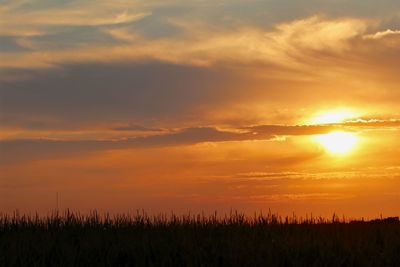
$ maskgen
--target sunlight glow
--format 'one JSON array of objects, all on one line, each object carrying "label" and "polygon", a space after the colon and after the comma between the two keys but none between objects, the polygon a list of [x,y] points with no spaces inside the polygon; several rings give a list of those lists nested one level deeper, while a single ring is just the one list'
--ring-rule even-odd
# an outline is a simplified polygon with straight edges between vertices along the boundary
[{"label": "sunlight glow", "polygon": [[316,136],[315,139],[329,152],[336,155],[343,155],[347,154],[353,150],[356,145],[358,141],[358,139],[356,135],[352,133],[348,132],[334,132],[330,133]]},{"label": "sunlight glow", "polygon": [[339,109],[341,110],[336,110],[317,114],[314,118],[310,120],[311,125],[312,124],[326,124],[339,123],[344,121],[347,119],[349,119],[357,117],[357,115],[354,111],[345,109]]}]

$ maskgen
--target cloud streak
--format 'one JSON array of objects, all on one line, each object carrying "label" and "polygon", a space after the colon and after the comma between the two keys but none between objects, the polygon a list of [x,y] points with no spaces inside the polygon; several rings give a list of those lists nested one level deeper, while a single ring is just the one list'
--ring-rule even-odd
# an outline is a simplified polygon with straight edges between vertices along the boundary
[{"label": "cloud streak", "polygon": [[[341,52],[350,48],[350,40],[364,33],[368,24],[367,21],[352,19],[324,20],[318,16],[277,25],[275,31],[265,31],[255,28],[242,28],[238,30],[213,33],[208,27],[187,29],[190,34],[189,38],[176,38],[161,40],[147,40],[139,37],[135,34],[130,36],[128,32],[115,29],[110,31],[111,35],[124,40],[132,40],[130,44],[109,46],[95,45],[72,50],[50,51],[35,51],[23,53],[11,53],[3,54],[4,59],[0,65],[3,68],[50,67],[61,63],[119,61],[150,59],[183,64],[191,64],[203,66],[226,61],[235,61],[244,63],[261,62],[286,66],[302,66],[309,50],[314,51]],[[105,21],[95,21],[86,23],[114,23],[116,17]],[[141,18],[147,14],[140,14],[134,17]]]},{"label": "cloud streak", "polygon": [[[391,121],[351,122],[339,124],[317,125],[288,126],[278,125],[262,125],[247,127],[230,131],[209,127],[186,128],[175,131],[171,130],[167,133],[127,138],[107,140],[53,140],[49,139],[13,140],[0,140],[0,148],[2,152],[0,161],[2,164],[20,160],[28,160],[52,157],[57,156],[64,156],[84,154],[96,151],[120,149],[165,147],[194,145],[200,143],[252,141],[262,140],[267,141],[277,141],[279,136],[306,136],[324,134],[334,131],[360,130],[365,127],[380,129],[383,127],[395,127],[400,128],[400,120],[395,121]],[[135,130],[151,131],[142,127],[133,127],[128,130]]]},{"label": "cloud streak", "polygon": [[377,32],[373,34],[365,35],[364,38],[367,39],[371,39],[375,40],[384,38],[394,36],[392,37],[399,36],[400,34],[400,30],[392,30],[388,29],[388,30]]}]

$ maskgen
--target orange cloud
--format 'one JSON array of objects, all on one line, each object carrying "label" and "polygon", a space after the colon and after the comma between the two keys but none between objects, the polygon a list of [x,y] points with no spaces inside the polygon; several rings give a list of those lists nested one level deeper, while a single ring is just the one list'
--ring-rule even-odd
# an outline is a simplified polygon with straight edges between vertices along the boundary
[{"label": "orange cloud", "polygon": [[[105,31],[115,37],[132,42],[128,45],[103,46],[95,45],[72,50],[27,52],[2,54],[3,60],[0,67],[5,68],[38,67],[48,67],[62,63],[75,62],[102,62],[152,59],[183,64],[206,65],[227,61],[250,63],[269,63],[300,68],[305,64],[308,57],[308,50],[339,52],[350,48],[350,41],[354,38],[361,35],[365,32],[368,22],[363,20],[349,19],[327,20],[317,17],[313,17],[277,25],[275,30],[269,31],[253,28],[243,28],[236,31],[220,31],[213,34],[207,27],[190,29],[189,38],[172,38],[164,40],[148,40],[123,29],[110,29]],[[86,23],[103,24],[114,23],[115,18],[103,21],[86,21]],[[141,18],[147,14],[132,15],[134,19]],[[62,18],[57,23],[62,23]],[[70,18],[74,21],[80,21]]]},{"label": "orange cloud", "polygon": [[393,36],[400,35],[400,30],[392,30],[388,29],[388,30],[377,32],[373,34],[370,34],[363,36],[363,38],[368,39],[375,39],[373,40],[384,38],[391,36]]}]

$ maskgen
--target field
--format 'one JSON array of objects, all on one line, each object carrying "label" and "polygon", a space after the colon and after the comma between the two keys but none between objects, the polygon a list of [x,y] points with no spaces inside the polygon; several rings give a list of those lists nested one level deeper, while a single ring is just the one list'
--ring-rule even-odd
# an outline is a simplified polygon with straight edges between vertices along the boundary
[{"label": "field", "polygon": [[380,219],[371,221],[347,221],[334,216],[330,219],[316,218],[284,218],[271,214],[248,217],[238,213],[233,213],[226,216],[214,215],[210,216],[196,215],[179,216],[169,215],[149,216],[142,212],[131,215],[111,216],[94,212],[89,215],[75,214],[68,211],[61,214],[55,212],[46,217],[18,215],[0,215],[0,266],[308,266],[400,266],[400,223],[397,218]]}]

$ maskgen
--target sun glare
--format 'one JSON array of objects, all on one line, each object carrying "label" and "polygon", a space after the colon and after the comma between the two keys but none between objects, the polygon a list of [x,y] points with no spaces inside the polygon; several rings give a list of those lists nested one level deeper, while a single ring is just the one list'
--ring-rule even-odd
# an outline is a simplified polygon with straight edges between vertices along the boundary
[{"label": "sun glare", "polygon": [[356,135],[352,133],[348,132],[334,132],[326,134],[320,135],[319,135],[315,137],[317,141],[318,142],[329,152],[332,154],[339,155],[344,155],[350,153],[355,147],[358,141],[358,139]]},{"label": "sun glare", "polygon": [[355,118],[356,117],[356,113],[354,111],[350,110],[346,110],[340,109],[342,110],[338,110],[327,112],[317,114],[314,118],[310,120],[311,125],[312,124],[326,124],[339,123],[344,121],[347,119]]}]

